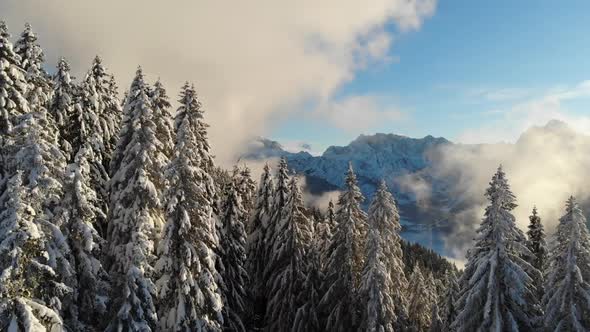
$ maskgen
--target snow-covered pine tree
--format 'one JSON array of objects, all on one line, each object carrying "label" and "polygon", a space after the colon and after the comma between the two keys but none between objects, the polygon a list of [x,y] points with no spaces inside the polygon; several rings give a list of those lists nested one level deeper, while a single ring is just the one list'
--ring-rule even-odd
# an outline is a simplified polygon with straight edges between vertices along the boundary
[{"label": "snow-covered pine tree", "polygon": [[171,105],[165,89],[160,80],[157,80],[151,92],[151,96],[154,112],[154,119],[157,129],[156,134],[163,145],[163,151],[168,158],[172,158],[172,153],[174,146],[174,140],[173,138],[174,132],[172,124],[172,116],[170,112]]},{"label": "snow-covered pine tree", "polygon": [[221,331],[223,324],[221,291],[217,283],[220,278],[215,265],[218,258],[215,252],[218,242],[211,201],[212,197],[207,189],[213,186],[213,179],[201,166],[200,146],[206,139],[199,130],[203,124],[203,111],[193,88],[186,84],[180,94],[180,106],[175,117],[176,129],[176,141],[174,155],[166,172],[169,186],[166,192],[166,223],[163,237],[158,246],[159,259],[156,265],[156,270],[159,278],[156,283],[158,292],[158,310],[160,318],[160,328],[165,331]]},{"label": "snow-covered pine tree", "polygon": [[22,182],[23,173],[19,171],[6,182],[6,187],[0,197],[0,204],[3,208],[0,212],[0,329],[4,331],[61,331],[63,327],[63,321],[59,312],[47,300],[47,292],[51,286],[59,286],[52,284],[55,280],[55,272],[52,267],[48,266],[45,248],[46,235],[37,222],[34,209],[29,203],[30,197]]},{"label": "snow-covered pine tree", "polygon": [[[87,160],[89,163],[89,180],[88,184],[98,196],[97,203],[103,214],[97,215],[95,221],[95,227],[104,239],[107,235],[107,220],[105,217],[108,213],[109,206],[108,187],[108,183],[110,179],[107,171],[104,167],[104,159],[107,158],[105,148],[103,142],[104,132],[99,119],[98,108],[95,101],[96,94],[95,87],[92,76],[87,76],[76,93],[74,103],[69,111],[68,121],[65,123],[64,136],[65,140],[70,144],[73,158],[81,149],[91,149],[92,159]],[[57,89],[55,95],[56,99],[60,94]]]},{"label": "snow-covered pine tree", "polygon": [[[292,328],[297,310],[304,303],[299,303],[302,286],[306,278],[306,252],[310,249],[312,240],[311,223],[306,214],[301,191],[297,182],[297,177],[290,178],[286,192],[287,196],[281,209],[281,218],[276,222],[274,247],[267,263],[275,268],[269,273],[268,285],[270,289],[267,310],[265,331],[288,331]],[[276,202],[280,207],[280,198],[277,198]],[[286,164],[278,169],[284,167],[286,171]]]},{"label": "snow-covered pine tree", "polygon": [[280,223],[283,217],[283,210],[286,204],[290,194],[289,189],[290,188],[289,183],[290,178],[288,174],[288,166],[285,158],[281,158],[277,167],[276,182],[272,205],[272,214],[267,228],[266,229],[265,238],[264,242],[266,246],[264,260],[266,263],[264,273],[264,283],[266,286],[266,291],[271,292],[271,286],[270,279],[272,274],[276,273],[277,267],[273,264],[277,263],[271,258],[277,256],[276,249],[280,247],[280,244],[275,246],[275,242],[279,241],[280,231],[277,229],[283,226]]},{"label": "snow-covered pine tree", "polygon": [[40,256],[35,261],[43,271],[43,281],[35,285],[35,291],[41,301],[60,315],[67,312],[72,305],[72,288],[75,283],[75,273],[69,262],[69,248],[61,229],[63,226],[56,217],[60,212],[60,202],[63,196],[63,174],[66,163],[66,158],[58,147],[57,130],[52,117],[48,116],[44,107],[38,107],[35,111],[19,116],[18,121],[9,136],[10,143],[7,147],[8,154],[7,163],[7,174],[16,174],[17,170],[22,171],[22,185],[26,188],[27,196],[34,215],[33,222],[36,226],[39,234],[38,241]]},{"label": "snow-covered pine tree", "polygon": [[539,307],[535,300],[533,279],[541,278],[540,272],[521,258],[532,255],[526,247],[526,238],[523,232],[517,228],[514,217],[511,212],[516,206],[515,197],[511,191],[504,172],[500,166],[490,182],[490,187],[485,191],[490,204],[485,210],[483,221],[478,229],[474,247],[467,254],[467,264],[460,282],[461,289],[457,303],[458,314],[453,326],[459,331],[492,330],[514,331],[523,330],[531,330],[536,324]]},{"label": "snow-covered pine tree", "polygon": [[444,292],[441,298],[441,305],[439,313],[443,324],[443,329],[440,331],[453,331],[451,326],[455,319],[457,315],[456,300],[457,302],[459,291],[460,291],[459,286],[455,272],[451,270],[448,270],[445,275],[445,283]]},{"label": "snow-covered pine tree", "polygon": [[246,236],[244,222],[247,218],[246,212],[242,205],[242,195],[238,188],[240,177],[238,172],[226,186],[221,207],[221,228],[220,249],[221,257],[219,271],[221,276],[220,287],[222,291],[223,304],[224,330],[229,331],[246,331],[246,314],[249,309],[247,286],[248,286],[248,275],[245,269],[246,254],[245,250]]},{"label": "snow-covered pine tree", "polygon": [[551,331],[574,331],[578,332],[590,330],[590,236],[586,224],[586,219],[574,198],[570,197],[567,202],[565,214],[560,218],[549,259],[549,263],[543,301],[545,309],[544,318],[544,326]]},{"label": "snow-covered pine tree", "polygon": [[[63,150],[70,152],[71,148],[70,138],[67,131],[70,118],[73,113],[74,106],[76,102],[77,94],[77,87],[73,82],[70,73],[70,67],[67,61],[63,58],[61,58],[58,63],[56,72],[53,77],[53,88],[52,98],[49,105],[48,111],[53,117],[60,132],[61,139],[66,141],[61,143]],[[74,154],[79,150],[74,150]]]},{"label": "snow-covered pine tree", "polygon": [[438,305],[436,301],[432,303],[431,308],[431,321],[429,329],[430,332],[440,332],[447,331],[449,330],[445,330],[444,324],[439,314],[439,310]]},{"label": "snow-covered pine tree", "polygon": [[20,64],[22,69],[26,72],[25,77],[29,87],[26,94],[26,98],[29,102],[29,106],[33,111],[40,107],[47,107],[51,98],[52,90],[52,83],[50,77],[43,68],[44,54],[40,46],[37,41],[37,36],[33,31],[30,24],[27,23],[24,30],[15,44],[15,51],[21,58]]},{"label": "snow-covered pine tree", "polygon": [[129,135],[129,143],[124,145],[119,144],[123,156],[119,167],[111,180],[110,220],[108,224],[108,236],[110,260],[108,265],[113,281],[113,291],[112,317],[107,330],[112,331],[128,330],[133,331],[143,331],[156,329],[157,317],[153,301],[154,286],[152,280],[155,247],[164,223],[162,197],[164,182],[163,171],[167,160],[162,150],[162,144],[155,135],[156,129],[153,119],[154,115],[147,85],[144,80],[142,71],[139,67],[132,84],[126,108],[129,119],[127,131]]},{"label": "snow-covered pine tree", "polygon": [[247,229],[248,236],[246,245],[247,251],[247,257],[246,266],[250,279],[250,287],[254,303],[253,310],[253,322],[255,326],[261,326],[264,318],[266,306],[266,284],[264,281],[264,271],[266,264],[265,256],[266,252],[266,232],[269,226],[272,213],[272,200],[274,196],[274,183],[270,167],[267,163],[264,167],[257,193],[256,200]]},{"label": "snow-covered pine tree", "polygon": [[306,277],[301,287],[297,301],[300,305],[296,312],[291,332],[319,332],[324,331],[324,326],[319,308],[319,304],[322,294],[321,287],[323,280],[323,274],[320,262],[319,239],[314,235],[313,242],[306,254],[306,273]]},{"label": "snow-covered pine tree", "polygon": [[[92,112],[98,116],[98,123],[101,128],[103,150],[102,157],[101,155],[104,168],[109,170],[111,160],[113,152],[119,141],[118,137],[120,129],[122,116],[120,101],[118,100],[116,86],[113,75],[108,74],[102,62],[102,59],[97,55],[94,59],[90,69],[84,79],[84,84],[88,85],[87,90],[91,99],[91,103],[85,106],[90,108]],[[109,173],[112,175],[118,170],[116,169]]]},{"label": "snow-covered pine tree", "polygon": [[239,172],[239,179],[237,185],[237,189],[241,196],[242,201],[242,205],[245,211],[245,216],[250,216],[255,205],[255,200],[256,190],[257,186],[251,175],[251,171],[245,164]]},{"label": "snow-covered pine tree", "polygon": [[[529,217],[530,222],[528,227],[527,236],[527,247],[533,256],[529,258],[529,263],[544,274],[546,266],[548,252],[545,237],[544,227],[538,214],[536,207],[533,207],[532,213]],[[539,301],[542,299],[544,290],[544,283],[543,278],[533,280],[536,289],[536,293]]]},{"label": "snow-covered pine tree", "polygon": [[437,298],[430,286],[426,276],[422,272],[420,264],[415,264],[412,273],[409,278],[411,281],[407,294],[409,302],[408,305],[408,316],[410,328],[411,331],[425,331],[429,329],[431,321],[431,307],[433,300]]},{"label": "snow-covered pine tree", "polygon": [[338,209],[336,213],[336,229],[329,248],[330,254],[326,267],[326,273],[325,282],[323,287],[326,291],[320,303],[323,312],[327,318],[325,330],[334,331],[348,331],[356,329],[359,323],[359,315],[360,309],[357,294],[364,262],[365,249],[367,216],[360,206],[364,198],[360,190],[351,163],[346,176],[346,185],[338,200]]},{"label": "snow-covered pine tree", "polygon": [[18,116],[29,112],[28,104],[25,98],[28,88],[25,77],[25,73],[20,67],[20,57],[14,51],[11,43],[9,39],[10,35],[8,32],[4,21],[0,21],[0,62],[2,65],[0,67],[0,134],[0,144],[4,145],[5,135],[10,132]]},{"label": "snow-covered pine tree", "polygon": [[81,322],[90,330],[104,328],[104,319],[107,312],[109,295],[109,277],[102,265],[101,261],[103,249],[106,245],[105,241],[99,234],[94,226],[97,219],[105,219],[104,213],[101,209],[102,204],[92,185],[91,168],[93,157],[92,150],[88,145],[80,149],[76,155],[73,163],[68,166],[65,184],[66,193],[63,202],[63,210],[62,215],[72,256],[72,264],[75,268],[77,279],[77,286],[75,294],[76,311]]},{"label": "snow-covered pine tree", "polygon": [[399,235],[401,228],[398,211],[392,196],[388,191],[385,182],[381,182],[369,209],[369,227],[365,263],[359,292],[363,310],[360,328],[365,331],[391,331],[403,329],[407,316],[407,305],[404,294],[408,286],[405,277],[400,243],[401,239]]}]

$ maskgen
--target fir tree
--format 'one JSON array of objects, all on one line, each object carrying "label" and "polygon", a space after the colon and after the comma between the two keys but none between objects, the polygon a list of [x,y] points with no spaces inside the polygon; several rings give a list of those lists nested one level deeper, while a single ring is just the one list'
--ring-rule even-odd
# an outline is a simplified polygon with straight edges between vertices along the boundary
[{"label": "fir tree", "polygon": [[[105,169],[108,170],[110,166],[110,162],[116,146],[120,142],[118,137],[122,118],[121,106],[117,96],[116,84],[113,76],[109,74],[104,66],[100,57],[96,55],[89,71],[86,75],[83,82],[86,86],[87,94],[90,99],[90,103],[85,106],[98,117],[97,124],[101,128],[102,150],[101,160]],[[111,176],[119,169],[111,169]]]},{"label": "fir tree", "polygon": [[223,322],[222,313],[222,299],[217,282],[220,278],[215,266],[218,259],[215,252],[218,241],[215,230],[215,222],[211,206],[212,197],[206,188],[213,186],[212,177],[201,166],[200,146],[208,139],[202,135],[200,129],[203,124],[203,112],[194,90],[186,84],[181,91],[180,107],[176,116],[176,140],[174,156],[167,171],[167,177],[170,185],[166,193],[166,224],[163,238],[159,246],[159,259],[156,266],[159,277],[157,284],[159,302],[160,328],[164,330],[185,331],[221,331]]},{"label": "fir tree", "polygon": [[[53,86],[54,88],[51,101],[48,110],[53,117],[60,132],[60,136],[64,141],[61,142],[62,148],[65,151],[71,152],[71,143],[68,141],[73,138],[68,135],[68,125],[70,122],[70,118],[73,114],[77,96],[77,88],[73,82],[70,73],[70,67],[67,61],[63,58],[61,58],[58,63],[56,72],[53,78]],[[77,151],[77,150],[74,151],[74,155]]]},{"label": "fir tree", "polygon": [[590,326],[590,236],[586,224],[586,220],[575,199],[571,196],[567,201],[565,214],[560,218],[555,237],[555,244],[551,251],[543,301],[545,306],[544,325],[549,331],[588,331]]},{"label": "fir tree", "polygon": [[323,275],[320,263],[320,254],[318,240],[314,235],[314,244],[311,246],[306,255],[306,277],[301,287],[297,301],[300,305],[296,312],[291,332],[317,332],[324,331],[323,327],[321,314],[319,308],[319,302],[321,299],[321,285],[323,281]]},{"label": "fir tree", "polygon": [[248,275],[245,269],[246,254],[245,250],[246,236],[244,222],[247,217],[245,210],[242,205],[242,196],[240,191],[236,188],[240,180],[239,177],[234,177],[226,187],[223,203],[221,207],[221,219],[222,229],[220,242],[221,260],[221,268],[219,269],[221,277],[220,288],[221,286],[224,306],[223,311],[225,330],[230,331],[246,331],[246,314],[248,309],[248,294],[247,290],[248,280]]},{"label": "fir tree", "polygon": [[312,236],[310,220],[306,216],[302,195],[296,178],[292,178],[288,185],[288,197],[284,203],[280,220],[276,222],[274,247],[269,258],[269,265],[275,266],[269,277],[270,295],[267,306],[267,316],[265,330],[270,331],[289,331],[293,326],[297,310],[300,306],[302,286],[306,278],[305,256],[311,245]]},{"label": "fir tree", "polygon": [[265,315],[266,303],[266,285],[264,281],[264,271],[266,264],[265,256],[266,250],[266,232],[269,226],[272,213],[272,199],[274,195],[274,184],[270,166],[266,164],[262,173],[258,190],[256,201],[248,227],[247,250],[247,255],[246,268],[250,277],[250,286],[254,302],[253,313],[254,325],[260,326]]},{"label": "fir tree", "polygon": [[19,170],[7,183],[5,189],[0,197],[0,205],[4,206],[0,213],[0,328],[5,331],[55,331],[63,329],[63,321],[58,311],[46,302],[46,289],[54,284],[55,272],[48,264],[44,252],[45,235],[36,219],[34,208],[29,203],[30,197],[22,182],[22,174]]},{"label": "fir tree", "polygon": [[320,303],[323,312],[327,314],[326,330],[335,331],[347,331],[357,328],[359,323],[359,307],[356,295],[360,282],[364,259],[364,246],[366,235],[366,214],[361,210],[360,205],[364,198],[357,185],[357,179],[350,164],[346,178],[346,188],[340,195],[338,201],[338,209],[336,213],[336,220],[337,226],[329,249],[331,253],[327,263],[326,270],[325,293]]},{"label": "fir tree", "polygon": [[[28,104],[25,98],[28,89],[25,77],[25,73],[20,67],[20,57],[14,51],[4,21],[0,21],[0,61],[2,64],[0,67],[0,136],[3,141],[5,140],[5,135],[9,133],[16,121],[18,116],[29,112]],[[7,142],[0,142],[4,145]]]},{"label": "fir tree", "polygon": [[442,300],[441,309],[439,313],[442,321],[443,327],[442,331],[453,331],[451,326],[455,319],[457,315],[456,300],[457,302],[459,291],[460,291],[459,286],[456,275],[454,271],[448,270],[445,275],[445,285],[444,292],[441,299]]},{"label": "fir tree", "polygon": [[411,281],[408,291],[408,300],[409,298],[408,309],[410,327],[412,331],[425,331],[429,329],[432,318],[431,315],[431,306],[435,299],[435,295],[429,284],[427,277],[423,274],[419,264],[416,264],[409,278]]},{"label": "fir tree", "polygon": [[154,112],[154,121],[157,129],[156,134],[163,145],[162,149],[164,153],[168,158],[172,158],[172,152],[174,147],[173,128],[171,120],[172,118],[170,111],[171,105],[165,89],[162,83],[158,80],[154,85],[154,87],[151,92],[151,96]]},{"label": "fir tree", "polygon": [[516,207],[515,198],[510,189],[504,171],[499,167],[486,192],[486,196],[490,201],[490,205],[486,208],[483,220],[478,230],[474,248],[468,252],[466,269],[460,281],[461,289],[457,305],[458,315],[453,325],[459,331],[490,330],[502,330],[506,331],[529,330],[535,327],[538,306],[535,302],[533,279],[540,278],[540,272],[520,257],[532,255],[526,247],[526,239],[522,231],[517,228],[511,211]]},{"label": "fir tree", "polygon": [[44,54],[40,46],[37,41],[37,36],[32,30],[31,25],[27,23],[23,32],[15,44],[15,52],[21,57],[20,65],[26,73],[25,75],[29,88],[26,95],[30,108],[35,110],[39,107],[46,107],[51,99],[52,89],[52,84],[49,75],[43,70]]},{"label": "fir tree", "polygon": [[400,245],[400,236],[401,226],[399,222],[399,215],[392,196],[388,191],[385,183],[381,182],[369,209],[369,228],[365,263],[360,290],[360,297],[366,308],[363,312],[360,328],[366,331],[392,331],[402,329],[407,315],[407,305],[403,293],[407,286],[407,282],[403,270],[402,253]]},{"label": "fir tree", "polygon": [[431,306],[431,322],[430,324],[429,331],[434,332],[439,332],[446,331],[444,325],[441,318],[439,314],[438,304],[434,301]]},{"label": "fir tree", "polygon": [[241,196],[242,201],[242,205],[245,211],[245,216],[250,216],[255,204],[256,186],[256,182],[252,179],[250,170],[246,165],[239,171],[239,175],[238,179],[237,188]]},{"label": "fir tree", "polygon": [[111,196],[110,221],[108,225],[109,252],[111,260],[109,266],[114,285],[112,312],[112,318],[107,330],[112,331],[128,330],[135,331],[152,330],[156,328],[157,317],[153,301],[152,265],[155,259],[154,254],[155,242],[159,235],[163,224],[163,216],[161,199],[164,182],[162,174],[166,160],[161,150],[162,145],[155,134],[156,130],[151,102],[141,68],[139,68],[133,81],[126,109],[130,119],[129,137],[129,143],[124,146],[120,143],[123,157],[119,168],[111,180]]},{"label": "fir tree", "polygon": [[[529,263],[539,271],[544,272],[547,261],[547,247],[546,245],[544,228],[540,218],[537,213],[537,208],[534,206],[531,216],[529,216],[530,223],[528,227],[527,236],[528,238],[527,243],[527,247],[533,256],[529,258]],[[541,300],[543,296],[543,278],[539,278],[534,280],[534,284],[536,289],[537,298]]]},{"label": "fir tree", "polygon": [[103,250],[106,244],[95,228],[96,220],[100,218],[105,219],[104,213],[101,209],[102,204],[98,201],[99,197],[91,185],[91,163],[88,161],[93,159],[91,147],[83,147],[76,155],[73,163],[69,165],[65,184],[66,192],[63,202],[63,213],[64,223],[68,232],[68,242],[72,252],[72,264],[75,268],[77,279],[77,289],[75,301],[77,312],[82,322],[90,329],[103,327],[104,319],[107,312],[109,292],[109,277],[102,265],[101,261]]}]

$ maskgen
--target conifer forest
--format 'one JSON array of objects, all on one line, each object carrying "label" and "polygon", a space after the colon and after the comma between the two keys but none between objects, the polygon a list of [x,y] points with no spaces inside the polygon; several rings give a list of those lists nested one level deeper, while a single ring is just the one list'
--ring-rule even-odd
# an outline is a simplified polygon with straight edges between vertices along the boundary
[{"label": "conifer forest", "polygon": [[208,108],[201,101],[197,85],[187,81],[179,91],[169,91],[161,81],[148,81],[141,67],[128,69],[136,72],[129,87],[121,87],[99,55],[90,60],[85,76],[73,78],[66,58],[48,65],[34,29],[28,24],[13,38],[4,23],[0,21],[0,331],[13,332],[104,331],[108,332],[189,331],[343,332],[350,331],[470,332],[481,331],[590,331],[590,237],[586,220],[575,196],[562,203],[563,208],[555,234],[546,237],[541,205],[531,211],[528,229],[518,228],[513,211],[518,203],[503,166],[489,176],[484,214],[479,216],[477,234],[467,254],[465,266],[458,267],[433,250],[403,239],[397,200],[385,181],[379,183],[370,199],[365,199],[352,163],[341,177],[345,186],[325,210],[306,203],[301,174],[294,172],[284,157],[276,164],[266,163],[258,179],[246,163],[238,162],[229,170],[218,165],[208,137]]}]

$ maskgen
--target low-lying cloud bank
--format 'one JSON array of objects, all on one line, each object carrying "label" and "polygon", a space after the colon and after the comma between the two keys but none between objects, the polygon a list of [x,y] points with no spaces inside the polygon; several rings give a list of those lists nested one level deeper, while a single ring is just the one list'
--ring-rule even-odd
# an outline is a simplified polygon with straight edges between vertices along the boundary
[{"label": "low-lying cloud bank", "polygon": [[[514,144],[449,145],[432,152],[430,156],[433,166],[429,171],[436,180],[446,181],[450,189],[448,194],[454,205],[451,221],[453,226],[451,234],[445,239],[448,251],[458,258],[462,257],[472,242],[477,227],[483,216],[483,211],[487,203],[484,193],[492,176],[500,163],[505,169],[508,179],[519,205],[514,212],[519,227],[525,231],[529,221],[528,217],[533,207],[537,206],[548,233],[552,233],[564,209],[565,200],[571,195],[575,195],[584,206],[589,207],[590,137],[575,131],[564,122],[552,121],[543,127],[533,127],[525,132]],[[419,190],[424,191],[423,185]]]}]

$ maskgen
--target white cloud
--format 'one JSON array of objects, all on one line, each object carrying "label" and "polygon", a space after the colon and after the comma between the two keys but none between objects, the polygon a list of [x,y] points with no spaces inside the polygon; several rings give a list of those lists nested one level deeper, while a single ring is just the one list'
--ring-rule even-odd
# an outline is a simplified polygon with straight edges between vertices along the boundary
[{"label": "white cloud", "polygon": [[139,63],[152,78],[160,76],[169,88],[171,97],[175,98],[179,86],[186,80],[194,81],[206,107],[215,153],[223,160],[233,155],[247,136],[265,134],[271,125],[270,121],[310,100],[328,105],[336,90],[354,77],[355,72],[368,64],[385,60],[393,38],[385,29],[385,25],[393,22],[403,31],[419,28],[423,20],[434,13],[436,0],[304,0],[300,1],[274,0],[239,1],[187,0],[174,1],[106,0],[100,1],[34,0],[26,1],[9,0],[0,2],[0,10],[12,32],[18,32],[28,20],[38,32],[50,63],[56,63],[57,57],[66,56],[79,74],[87,69],[94,54],[101,54],[105,62],[120,80],[124,90]]},{"label": "white cloud", "polygon": [[498,115],[498,119],[487,122],[483,121],[481,126],[465,130],[456,137],[455,141],[463,143],[483,143],[512,142],[516,140],[522,132],[531,127],[542,125],[553,119],[565,121],[578,131],[585,133],[590,133],[590,116],[576,114],[567,108],[564,103],[570,101],[590,97],[590,81],[583,81],[573,86],[552,88],[539,96],[532,97],[524,101],[520,101],[505,108],[489,110],[488,114]]},{"label": "white cloud", "polygon": [[362,96],[350,96],[337,101],[330,101],[325,103],[318,108],[317,116],[327,119],[338,128],[357,133],[378,124],[402,120],[407,115],[394,106],[386,105],[381,98],[370,95]]}]

